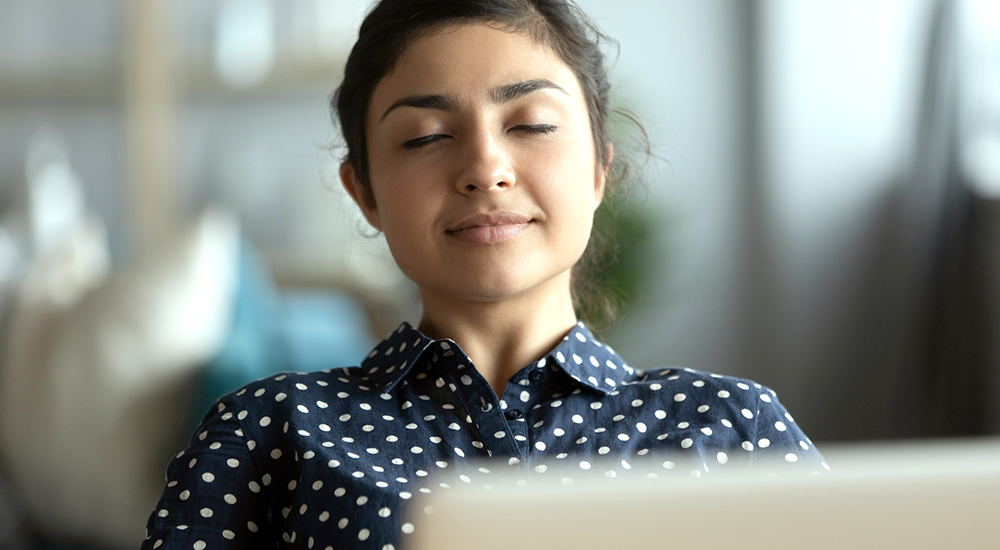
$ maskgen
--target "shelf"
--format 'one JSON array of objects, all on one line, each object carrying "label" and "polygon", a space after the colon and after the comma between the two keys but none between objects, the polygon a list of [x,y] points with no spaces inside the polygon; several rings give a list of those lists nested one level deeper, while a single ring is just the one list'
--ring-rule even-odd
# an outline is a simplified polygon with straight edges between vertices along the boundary
[{"label": "shelf", "polygon": [[[122,64],[118,56],[88,54],[63,58],[29,68],[0,63],[0,104],[21,103],[117,101],[123,99]],[[249,89],[234,89],[222,83],[210,63],[181,70],[175,79],[177,101],[210,99],[223,100],[251,98],[279,98],[330,95],[339,83],[342,75],[344,59],[307,59],[289,56],[277,60],[271,73],[263,82]]]},{"label": "shelf", "polygon": [[120,98],[121,62],[117,56],[98,53],[83,53],[75,55],[64,56],[31,66],[0,61],[0,103],[81,102],[114,100]]},{"label": "shelf", "polygon": [[210,64],[192,67],[178,75],[178,99],[209,99],[278,98],[309,96],[318,94],[329,95],[339,85],[343,72],[343,67],[346,57],[333,60],[310,59],[289,56],[276,61],[273,69],[267,78],[259,84],[247,89],[235,89],[222,82]]}]

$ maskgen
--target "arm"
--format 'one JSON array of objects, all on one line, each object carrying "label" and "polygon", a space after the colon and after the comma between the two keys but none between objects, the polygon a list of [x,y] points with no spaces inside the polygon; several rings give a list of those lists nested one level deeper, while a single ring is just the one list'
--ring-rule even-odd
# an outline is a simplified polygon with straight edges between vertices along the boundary
[{"label": "arm", "polygon": [[754,436],[751,442],[755,446],[754,459],[757,466],[765,466],[772,469],[823,472],[829,469],[822,456],[778,399],[773,390],[762,386],[756,401]]},{"label": "arm", "polygon": [[191,439],[187,448],[172,459],[166,473],[167,485],[156,509],[149,518],[143,550],[162,548],[192,549],[215,548],[254,548],[272,544],[277,539],[269,521],[270,512],[265,495],[265,482],[258,473],[252,451],[240,425],[240,409],[233,402],[233,395],[221,399],[205,417]]}]

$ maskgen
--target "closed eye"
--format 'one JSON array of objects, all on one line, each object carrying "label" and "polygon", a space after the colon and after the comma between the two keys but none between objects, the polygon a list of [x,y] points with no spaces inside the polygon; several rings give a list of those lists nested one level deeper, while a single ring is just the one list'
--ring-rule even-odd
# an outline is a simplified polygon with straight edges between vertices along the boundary
[{"label": "closed eye", "polygon": [[402,149],[412,150],[417,149],[436,142],[449,136],[445,134],[432,134],[406,141],[402,145]]},{"label": "closed eye", "polygon": [[557,127],[551,124],[537,124],[533,125],[520,125],[512,127],[511,130],[520,131],[529,134],[544,135],[556,131]]},{"label": "closed eye", "polygon": [[[402,144],[402,148],[408,150],[414,150],[431,144],[451,136],[445,134],[431,134],[406,141]],[[542,135],[552,133],[557,130],[557,126],[550,124],[537,124],[533,125],[520,125],[512,127],[511,130],[533,135]]]}]

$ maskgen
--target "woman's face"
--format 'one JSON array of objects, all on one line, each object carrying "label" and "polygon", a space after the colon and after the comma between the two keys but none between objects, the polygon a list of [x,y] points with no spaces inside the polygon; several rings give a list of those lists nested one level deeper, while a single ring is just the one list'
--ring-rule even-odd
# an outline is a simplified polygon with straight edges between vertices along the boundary
[{"label": "woman's face", "polygon": [[[603,196],[604,171],[597,168],[585,97],[573,72],[552,50],[527,36],[478,24],[458,25],[415,39],[406,49],[391,73],[374,88],[367,117],[367,142],[374,204],[358,201],[371,225],[382,231],[399,268],[419,286],[425,302],[435,296],[480,301],[497,301],[545,288],[568,292],[571,268],[581,256],[589,239],[594,212]],[[347,189],[359,199],[350,165],[341,170]]]}]

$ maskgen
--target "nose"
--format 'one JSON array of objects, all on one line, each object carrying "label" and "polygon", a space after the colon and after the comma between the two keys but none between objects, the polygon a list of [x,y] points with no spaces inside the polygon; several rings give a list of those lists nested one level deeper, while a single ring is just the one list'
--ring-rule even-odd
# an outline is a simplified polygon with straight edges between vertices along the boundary
[{"label": "nose", "polygon": [[509,152],[504,149],[502,142],[502,136],[498,136],[486,128],[480,128],[466,137],[463,141],[461,171],[456,181],[457,190],[461,193],[471,193],[481,191],[496,192],[512,188],[516,183]]}]

